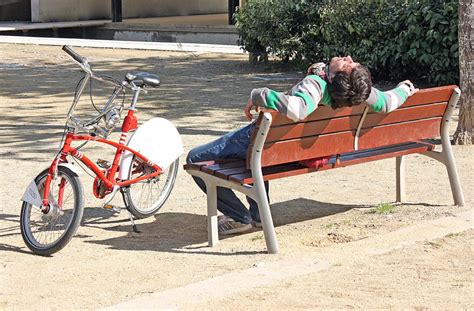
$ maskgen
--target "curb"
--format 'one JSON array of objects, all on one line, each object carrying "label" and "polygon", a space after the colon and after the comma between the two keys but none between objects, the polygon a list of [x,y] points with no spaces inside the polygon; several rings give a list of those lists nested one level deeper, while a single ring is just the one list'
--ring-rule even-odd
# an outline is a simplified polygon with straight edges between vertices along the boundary
[{"label": "curb", "polygon": [[246,53],[238,46],[210,44],[188,43],[149,42],[137,41],[124,41],[104,40],[82,39],[60,38],[32,37],[20,36],[0,36],[0,43],[29,44],[58,46],[67,45],[79,47],[104,48],[130,49],[141,50],[175,51],[184,52],[205,52],[214,53],[237,54],[242,54]]}]

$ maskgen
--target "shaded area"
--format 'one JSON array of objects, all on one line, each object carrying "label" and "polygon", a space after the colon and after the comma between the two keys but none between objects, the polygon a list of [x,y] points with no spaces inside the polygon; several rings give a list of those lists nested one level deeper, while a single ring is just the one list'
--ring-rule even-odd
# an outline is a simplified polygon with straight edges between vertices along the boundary
[{"label": "shaded area", "polygon": [[11,0],[9,1],[0,1],[0,21],[9,21],[13,20],[18,21],[27,21],[31,20],[31,0]]},{"label": "shaded area", "polygon": [[[151,223],[139,224],[140,234],[131,232],[131,227],[129,224],[119,225],[107,228],[109,230],[128,233],[125,236],[103,240],[98,239],[86,242],[106,245],[113,249],[141,251],[144,250],[161,252],[180,253],[190,253],[218,255],[237,255],[248,254],[248,252],[241,253],[235,252],[228,253],[216,252],[206,246],[198,247],[194,247],[191,245],[207,243],[207,223],[206,216],[187,213],[160,213],[156,215],[156,220]],[[293,200],[272,204],[271,208],[274,221],[276,227],[282,226],[307,220],[321,218],[344,212],[354,208],[362,208],[366,206],[354,205],[345,205],[328,203],[300,198]],[[232,236],[221,236],[219,240],[232,239]],[[98,221],[93,224],[103,224],[103,222]],[[265,244],[264,240],[261,241],[263,247]],[[88,226],[87,221],[84,225]]]},{"label": "shaded area", "polygon": [[[250,65],[240,56],[227,56],[223,58],[217,58],[213,55],[198,55],[190,53],[176,53],[176,57],[163,56],[136,58],[113,58],[95,55],[101,50],[90,50],[76,49],[80,53],[89,58],[93,69],[98,73],[112,76],[121,80],[127,71],[147,71],[155,73],[161,77],[162,85],[159,89],[150,89],[147,94],[142,94],[137,105],[139,122],[143,122],[150,118],[159,116],[171,120],[183,135],[221,135],[227,131],[219,130],[211,124],[203,128],[203,122],[189,123],[190,118],[205,118],[217,113],[229,116],[229,120],[221,120],[227,124],[236,122],[234,115],[242,110],[252,88],[266,86],[285,91],[299,76],[293,73],[294,80],[280,80],[264,81],[252,79],[260,72],[270,74],[279,69],[274,67],[256,68]],[[0,123],[0,156],[28,160],[34,159],[36,154],[46,152],[60,140],[67,111],[72,101],[75,87],[81,76],[79,69],[59,48],[54,59],[40,58],[44,55],[39,55],[20,64],[12,62],[7,59],[0,63],[0,72],[3,81],[0,96],[5,102],[2,108],[3,117]],[[94,82],[93,87],[93,97],[96,102],[103,103],[110,90]],[[80,114],[90,114],[92,110],[87,89],[76,110]],[[130,93],[125,99],[125,108],[131,98]],[[25,54],[30,53],[29,47],[25,47]],[[26,93],[25,86],[30,86]],[[45,112],[38,114],[38,110]]]},{"label": "shaded area", "polygon": [[0,238],[5,237],[11,236],[18,235],[20,230],[20,219],[19,215],[9,214],[0,214],[0,221],[4,222],[4,224],[0,229]]}]

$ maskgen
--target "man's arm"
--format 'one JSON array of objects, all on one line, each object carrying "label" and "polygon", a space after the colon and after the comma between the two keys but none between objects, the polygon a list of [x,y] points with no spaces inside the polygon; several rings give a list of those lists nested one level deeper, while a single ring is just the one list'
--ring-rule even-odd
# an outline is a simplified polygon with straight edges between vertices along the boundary
[{"label": "man's arm", "polygon": [[385,92],[383,92],[373,87],[369,96],[367,100],[367,105],[374,111],[380,113],[388,113],[396,109],[404,103],[408,97],[412,95],[418,91],[408,79],[398,84],[396,88]]},{"label": "man's arm", "polygon": [[253,106],[258,107],[262,107],[275,110],[295,121],[301,120],[305,118],[315,110],[321,101],[324,103],[329,100],[329,96],[325,94],[326,84],[320,77],[314,76],[308,76],[292,88],[289,94],[279,92],[266,88],[261,88],[252,90],[248,104],[244,110],[244,111],[248,118],[250,111]]}]

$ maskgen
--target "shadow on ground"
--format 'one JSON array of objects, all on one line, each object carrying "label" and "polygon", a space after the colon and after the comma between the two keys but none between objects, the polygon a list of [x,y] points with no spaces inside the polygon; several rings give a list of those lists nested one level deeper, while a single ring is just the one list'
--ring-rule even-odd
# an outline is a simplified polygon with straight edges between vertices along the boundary
[{"label": "shadow on ground", "polygon": [[[265,251],[251,251],[217,252],[207,247],[207,223],[206,216],[187,213],[169,213],[165,212],[156,214],[154,221],[146,223],[137,222],[140,233],[133,232],[130,221],[126,216],[126,210],[120,215],[97,207],[84,208],[81,226],[102,230],[127,233],[123,236],[107,239],[100,239],[100,235],[95,236],[81,234],[79,230],[73,238],[78,239],[87,239],[83,242],[104,245],[112,249],[138,251],[142,250],[175,253],[188,253],[225,256],[230,255],[245,255],[263,253]],[[374,206],[362,205],[353,205],[335,204],[302,198],[271,204],[272,215],[275,227],[283,226],[308,220],[322,218],[337,214],[343,213],[355,208],[370,209]],[[0,221],[11,224],[0,229],[0,239],[16,236],[20,239],[20,215],[6,214],[0,214]],[[0,251],[6,251],[31,254],[26,247],[20,247],[6,243],[0,241]],[[440,206],[431,204],[411,202],[403,205]],[[233,239],[235,236],[221,236],[219,240]],[[254,229],[251,233],[263,229]],[[264,239],[261,244],[264,246]]]},{"label": "shadow on ground", "polygon": [[[252,79],[255,74],[276,70],[269,68],[255,67],[239,58],[214,58],[178,53],[173,57],[156,57],[105,59],[96,54],[97,50],[79,51],[90,59],[91,66],[98,73],[114,77],[121,80],[127,71],[148,71],[161,75],[162,85],[157,89],[150,89],[148,94],[141,96],[137,106],[139,110],[138,117],[141,122],[156,116],[164,117],[173,122],[186,122],[187,118],[212,116],[216,111],[240,111],[245,104],[252,88],[266,86],[286,90],[292,81],[262,81]],[[55,62],[49,62],[45,59],[38,58],[31,64],[6,66],[0,62],[3,86],[0,91],[0,98],[9,99],[3,118],[0,134],[2,151],[0,157],[11,158],[28,161],[34,160],[38,152],[47,152],[55,141],[59,142],[64,126],[67,110],[72,101],[75,87],[82,75],[76,66],[68,58]],[[223,135],[223,131],[215,131],[215,127],[205,128],[201,125],[186,124],[177,127],[182,135]],[[113,90],[95,81],[91,88],[94,101],[101,104]],[[89,87],[87,87],[82,97],[85,102],[77,105],[76,113],[84,110],[93,111],[92,106],[89,102]],[[125,106],[131,99],[131,93],[125,97]],[[299,74],[292,73],[296,81]],[[44,113],[33,113],[41,110]],[[63,54],[58,50],[58,56]],[[25,85],[29,86],[25,92]]]},{"label": "shadow on ground", "polygon": [[[139,224],[138,227],[141,233],[133,233],[129,223],[124,223],[106,228],[108,230],[127,232],[125,236],[102,240],[98,239],[86,242],[106,245],[113,249],[142,251],[142,250],[162,252],[179,253],[191,253],[217,255],[248,255],[256,252],[238,252],[226,253],[209,251],[208,246],[202,246],[194,247],[193,245],[207,242],[207,226],[206,216],[186,213],[161,213],[156,216],[156,220],[150,223]],[[349,205],[333,204],[300,198],[298,199],[273,204],[271,208],[274,221],[276,227],[282,226],[307,220],[321,218],[348,211],[354,208],[363,208],[368,206],[356,205]],[[86,222],[85,225],[103,226],[103,222],[98,220],[91,223]],[[220,237],[221,240],[232,239],[232,236]],[[107,224],[114,224],[107,220]]]}]

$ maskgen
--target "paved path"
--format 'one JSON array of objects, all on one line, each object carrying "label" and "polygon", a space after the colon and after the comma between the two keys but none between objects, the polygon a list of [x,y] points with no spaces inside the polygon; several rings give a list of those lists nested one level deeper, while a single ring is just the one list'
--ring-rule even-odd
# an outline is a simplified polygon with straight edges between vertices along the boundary
[{"label": "paved path", "polygon": [[268,287],[289,279],[330,269],[335,263],[345,265],[357,265],[376,255],[386,254],[398,249],[409,247],[420,241],[430,241],[441,238],[450,234],[456,234],[473,228],[473,215],[472,210],[451,216],[427,221],[389,233],[358,241],[341,245],[337,245],[323,249],[317,257],[312,256],[304,257],[290,257],[274,262],[255,266],[248,269],[233,272],[181,287],[146,295],[136,299],[109,307],[103,310],[167,309],[172,308],[189,308],[194,305],[231,296],[243,291],[247,291],[264,286]]}]

